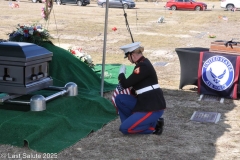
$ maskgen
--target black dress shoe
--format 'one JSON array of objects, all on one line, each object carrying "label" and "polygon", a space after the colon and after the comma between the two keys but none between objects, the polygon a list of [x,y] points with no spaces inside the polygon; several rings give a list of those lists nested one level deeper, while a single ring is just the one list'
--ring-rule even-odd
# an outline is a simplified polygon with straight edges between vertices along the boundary
[{"label": "black dress shoe", "polygon": [[162,134],[163,130],[164,123],[164,119],[163,118],[159,118],[157,122],[157,124],[155,128],[155,132],[154,130],[153,134],[160,135]]}]

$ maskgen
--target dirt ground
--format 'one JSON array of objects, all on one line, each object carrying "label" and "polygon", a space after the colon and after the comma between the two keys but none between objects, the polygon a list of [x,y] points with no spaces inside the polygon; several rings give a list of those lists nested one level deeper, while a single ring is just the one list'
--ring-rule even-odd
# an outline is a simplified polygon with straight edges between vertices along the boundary
[{"label": "dirt ground", "polygon": [[[136,9],[125,10],[133,37],[135,41],[140,41],[145,48],[144,54],[153,62],[167,62],[168,66],[155,66],[158,76],[160,85],[163,89],[167,104],[167,108],[164,115],[165,121],[164,131],[161,136],[151,135],[124,135],[118,131],[120,122],[119,118],[111,122],[96,132],[91,133],[89,136],[81,140],[74,145],[57,154],[58,159],[102,159],[151,160],[155,159],[168,160],[240,160],[240,104],[239,100],[225,99],[223,104],[215,101],[198,101],[200,95],[197,92],[197,86],[187,85],[183,89],[179,89],[180,72],[180,63],[174,48],[189,47],[205,47],[209,48],[211,43],[216,40],[228,40],[239,38],[240,16],[239,11],[231,12],[220,9],[220,1],[205,1],[208,5],[208,10],[199,12],[193,11],[171,11],[164,8],[165,2],[136,2]],[[79,7],[75,5],[55,5],[48,23],[41,19],[40,11],[43,4],[38,3],[34,4],[26,0],[19,1],[19,8],[10,8],[8,5],[9,1],[0,1],[1,12],[0,39],[8,39],[7,33],[12,32],[16,27],[18,23],[22,24],[31,23],[41,23],[48,28],[55,39],[53,39],[54,44],[66,49],[70,46],[76,45],[82,47],[84,51],[91,55],[94,63],[101,63],[103,49],[105,18],[105,9],[98,7],[95,1],[91,1],[91,5],[84,7]],[[132,41],[126,27],[122,9],[109,9],[106,50],[106,63],[120,63],[128,65],[131,64],[125,59],[123,59],[123,54],[119,47]],[[221,119],[217,124],[211,123],[198,123],[189,120],[194,111],[217,112],[221,114]],[[0,145],[0,156],[7,153],[11,155],[24,154],[43,154],[31,150],[26,146],[21,148],[8,145]],[[164,17],[163,23],[156,23],[159,17]],[[109,98],[112,93],[106,93],[104,97]],[[210,34],[216,35],[216,38],[208,38]],[[111,29],[116,26],[117,32]],[[1,157],[0,159],[9,159]]]}]

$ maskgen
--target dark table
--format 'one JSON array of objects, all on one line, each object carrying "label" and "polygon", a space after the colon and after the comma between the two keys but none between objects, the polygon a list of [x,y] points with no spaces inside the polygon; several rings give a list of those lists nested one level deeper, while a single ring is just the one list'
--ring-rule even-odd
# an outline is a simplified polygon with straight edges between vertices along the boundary
[{"label": "dark table", "polygon": [[180,80],[179,89],[181,89],[186,85],[198,85],[198,68],[199,62],[200,52],[205,51],[209,51],[209,48],[193,47],[195,48],[176,48],[175,51],[176,51],[179,58],[181,70],[181,75]]}]

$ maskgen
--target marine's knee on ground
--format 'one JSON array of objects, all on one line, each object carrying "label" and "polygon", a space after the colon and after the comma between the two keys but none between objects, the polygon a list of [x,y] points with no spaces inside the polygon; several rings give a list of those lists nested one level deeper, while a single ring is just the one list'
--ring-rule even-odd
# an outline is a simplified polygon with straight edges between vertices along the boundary
[{"label": "marine's knee on ground", "polygon": [[129,134],[128,130],[129,129],[124,126],[124,125],[120,125],[119,131],[120,131],[124,134]]}]

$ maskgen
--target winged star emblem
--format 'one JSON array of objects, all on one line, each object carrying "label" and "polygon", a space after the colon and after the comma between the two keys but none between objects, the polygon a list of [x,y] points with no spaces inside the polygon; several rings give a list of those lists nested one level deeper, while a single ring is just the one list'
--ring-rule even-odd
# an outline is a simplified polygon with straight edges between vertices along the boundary
[{"label": "winged star emblem", "polygon": [[224,71],[221,75],[218,76],[213,73],[212,68],[210,68],[210,72],[212,77],[213,77],[213,81],[217,84],[220,82],[220,78],[221,80],[224,76],[226,72],[226,68]]}]

